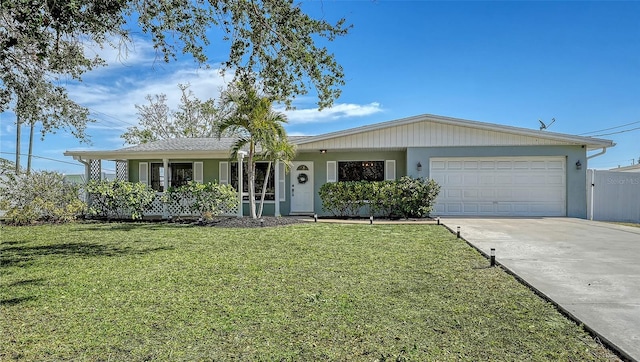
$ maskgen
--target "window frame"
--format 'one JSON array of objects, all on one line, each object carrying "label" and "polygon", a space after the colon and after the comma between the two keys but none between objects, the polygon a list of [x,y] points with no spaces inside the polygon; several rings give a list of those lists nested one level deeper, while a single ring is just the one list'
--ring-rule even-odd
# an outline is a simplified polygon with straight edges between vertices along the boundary
[{"label": "window frame", "polygon": [[[168,187],[178,187],[194,180],[194,162],[172,162],[168,163],[168,175],[166,170],[164,170],[164,162],[149,162],[149,169],[150,173],[149,178],[149,184],[152,189],[158,192],[164,192],[164,178],[169,177]],[[183,170],[190,169],[191,171],[191,175],[190,180],[187,176],[185,180],[177,181],[177,175],[181,173],[176,171],[179,169]],[[158,180],[156,180],[154,169],[158,168]],[[177,167],[175,166],[191,166],[189,167]]]},{"label": "window frame", "polygon": [[[376,159],[374,160],[340,160],[336,161],[336,182],[364,181],[368,182],[375,181],[382,181],[386,180],[386,168],[385,170],[386,160],[381,160]],[[363,168],[365,163],[375,163],[371,166],[374,166],[380,170],[377,171],[382,173],[375,179],[369,179],[361,178],[358,180],[348,179],[344,179],[342,176],[343,173],[341,169],[341,165],[347,163],[361,163]],[[360,174],[362,175],[362,171]]]},{"label": "window frame", "polygon": [[[267,191],[265,194],[265,203],[275,203],[275,187],[279,187],[275,184],[276,162],[272,162],[270,173],[269,182],[267,186]],[[248,162],[243,160],[243,178],[242,197],[243,203],[249,203],[248,177]],[[238,190],[238,174],[237,169],[238,161],[231,161],[229,164],[229,184]],[[255,184],[255,193],[256,201],[260,201],[264,178],[260,179],[256,177]],[[269,161],[255,161],[256,167],[256,176],[258,176],[257,167],[259,165],[265,165],[264,173],[268,165]],[[273,191],[269,193],[270,186]],[[246,190],[244,189],[246,184]]]}]

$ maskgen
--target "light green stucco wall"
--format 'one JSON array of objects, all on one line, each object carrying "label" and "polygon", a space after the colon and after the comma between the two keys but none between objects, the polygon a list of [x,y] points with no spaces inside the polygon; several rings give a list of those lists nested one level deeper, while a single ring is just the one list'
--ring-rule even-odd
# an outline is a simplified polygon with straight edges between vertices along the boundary
[{"label": "light green stucco wall", "polygon": [[[396,177],[398,178],[406,174],[406,153],[403,151],[383,151],[361,152],[334,152],[330,151],[324,154],[317,152],[310,153],[299,153],[295,160],[298,161],[313,161],[314,165],[314,211],[319,215],[328,215],[330,214],[322,210],[322,201],[319,195],[320,187],[327,181],[327,170],[326,161],[375,161],[396,160]],[[287,202],[281,202],[281,215],[288,215],[290,210],[288,199],[291,187],[291,181],[288,173],[286,179]]]}]

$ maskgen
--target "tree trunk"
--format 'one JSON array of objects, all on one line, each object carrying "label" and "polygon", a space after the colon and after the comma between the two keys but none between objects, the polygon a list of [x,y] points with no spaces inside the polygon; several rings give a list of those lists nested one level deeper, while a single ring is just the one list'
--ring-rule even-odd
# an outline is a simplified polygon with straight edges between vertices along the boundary
[{"label": "tree trunk", "polygon": [[253,159],[254,157],[254,146],[250,144],[250,150],[248,156],[248,175],[249,179],[248,182],[249,192],[249,196],[250,214],[253,219],[257,219],[256,211],[255,192],[255,167]]},{"label": "tree trunk", "polygon": [[[260,204],[257,217],[261,219],[262,215],[264,203],[266,191],[267,186],[269,178],[272,163],[273,162],[269,161],[262,189]],[[275,200],[276,203],[279,200]]]}]

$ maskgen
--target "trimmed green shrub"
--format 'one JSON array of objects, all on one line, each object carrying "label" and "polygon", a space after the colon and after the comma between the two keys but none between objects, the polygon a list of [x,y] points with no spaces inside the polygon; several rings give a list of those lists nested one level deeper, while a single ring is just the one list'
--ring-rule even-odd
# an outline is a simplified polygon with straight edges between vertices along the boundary
[{"label": "trimmed green shrub", "polygon": [[362,216],[366,214],[391,218],[398,217],[404,218],[415,217],[419,218],[427,217],[432,210],[437,196],[440,190],[440,186],[434,180],[423,178],[414,179],[406,175],[399,180],[391,181],[376,181],[372,182],[362,181],[356,181],[327,183],[321,186],[320,194],[323,204],[323,210],[339,217],[353,217]]},{"label": "trimmed green shrub", "polygon": [[135,183],[118,180],[112,181],[92,181],[87,184],[87,192],[91,201],[89,211],[90,215],[109,219],[113,218],[122,219],[142,219],[145,211],[149,209],[153,201],[156,196],[156,192],[147,185],[142,183]]},{"label": "trimmed green shrub", "polygon": [[23,225],[39,221],[58,223],[73,221],[83,214],[87,205],[79,198],[80,192],[79,187],[64,182],[64,174],[48,171],[36,171],[29,174],[21,174],[17,175],[13,172],[3,173],[4,179],[0,187],[0,209],[5,211],[5,218],[10,224]]},{"label": "trimmed green shrub", "polygon": [[433,179],[421,178],[414,179],[408,176],[404,176],[400,180],[396,181],[396,185],[398,194],[394,197],[399,197],[399,201],[396,205],[395,211],[399,216],[404,218],[415,217],[419,218],[423,217],[427,217],[432,210],[437,196],[440,190],[440,186]]},{"label": "trimmed green shrub", "polygon": [[210,219],[214,216],[236,207],[237,201],[237,195],[235,189],[230,185],[219,184],[214,182],[202,183],[192,181],[187,184],[176,188],[169,188],[165,196],[164,201],[170,205],[172,209],[179,210],[180,214],[196,214],[205,219]]}]

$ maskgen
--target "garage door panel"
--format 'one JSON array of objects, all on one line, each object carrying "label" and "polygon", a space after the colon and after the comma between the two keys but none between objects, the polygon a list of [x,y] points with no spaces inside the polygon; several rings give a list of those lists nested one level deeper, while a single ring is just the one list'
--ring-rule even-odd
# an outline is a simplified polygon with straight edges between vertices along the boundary
[{"label": "garage door panel", "polygon": [[446,168],[446,162],[444,161],[432,161],[431,164],[431,170],[445,170]]},{"label": "garage door panel", "polygon": [[448,184],[454,186],[462,186],[463,184],[463,175],[461,174],[449,174],[451,175],[447,175],[446,178]]},{"label": "garage door panel", "polygon": [[485,170],[493,170],[496,168],[495,161],[480,161],[480,169]]},{"label": "garage door panel", "polygon": [[481,188],[479,192],[479,197],[484,200],[491,199],[492,201],[495,197],[496,195],[496,190],[492,189]]},{"label": "garage door panel", "polygon": [[496,196],[497,201],[511,200],[512,199],[514,190],[509,188],[510,189],[504,188],[499,188],[495,190]]},{"label": "garage door panel", "polygon": [[546,161],[532,161],[531,164],[531,169],[536,170],[542,170],[547,169],[548,165],[548,162]]},{"label": "garage door panel", "polygon": [[500,185],[510,185],[513,183],[513,179],[512,175],[506,174],[504,175],[500,175],[496,176],[495,181],[496,181],[495,184]]},{"label": "garage door panel", "polygon": [[479,203],[479,214],[490,215],[491,215],[495,213],[496,204],[492,203]]},{"label": "garage door panel", "polygon": [[504,170],[509,169],[509,170],[513,168],[513,162],[511,161],[497,161],[496,166],[497,166],[496,169],[500,170]]},{"label": "garage door panel", "polygon": [[465,161],[463,165],[465,170],[476,170],[479,168],[478,165],[479,162],[477,161]]},{"label": "garage door panel", "polygon": [[548,161],[547,164],[547,169],[564,170],[565,168],[565,162],[563,161]]},{"label": "garage door panel", "polygon": [[463,200],[466,201],[470,201],[477,200],[479,197],[479,190],[477,189],[464,189],[462,193],[463,193]]},{"label": "garage door panel", "polygon": [[448,189],[446,190],[445,190],[447,198],[455,200],[461,200],[462,198],[462,189]]},{"label": "garage door panel", "polygon": [[466,202],[463,205],[463,213],[467,214],[470,213],[474,214],[478,213],[479,207],[480,206],[476,203]]},{"label": "garage door panel", "polygon": [[480,182],[478,183],[481,185],[491,185],[495,183],[495,179],[494,175],[480,175],[479,178]]},{"label": "garage door panel", "polygon": [[[553,216],[566,216],[566,160],[562,157],[551,158],[547,157],[499,157],[493,158],[471,157],[469,158],[442,158],[432,159],[430,163],[430,176],[441,185],[441,191],[434,209],[435,214],[440,215]],[[444,183],[438,182],[445,179]]]},{"label": "garage door panel", "polygon": [[564,187],[564,177],[563,177],[559,175],[549,175],[551,176],[547,176],[547,181],[546,179],[547,184],[552,185],[560,185]]}]

